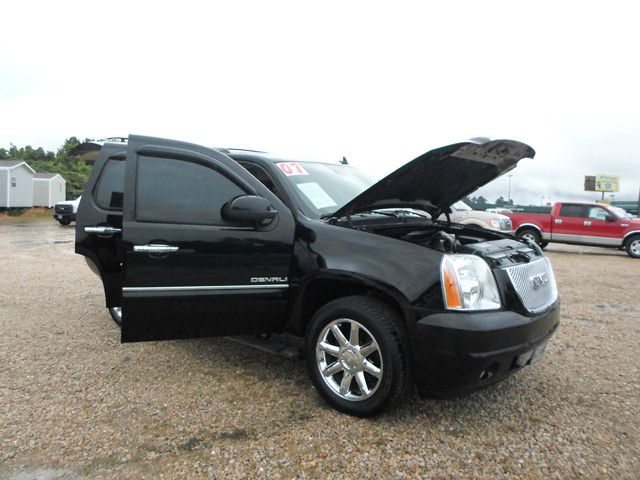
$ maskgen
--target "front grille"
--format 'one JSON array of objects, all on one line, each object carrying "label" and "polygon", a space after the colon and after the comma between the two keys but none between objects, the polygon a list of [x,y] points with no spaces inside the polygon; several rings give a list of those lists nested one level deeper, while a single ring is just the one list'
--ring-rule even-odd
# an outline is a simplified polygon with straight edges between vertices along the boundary
[{"label": "front grille", "polygon": [[56,205],[55,208],[55,213],[66,214],[72,213],[74,208],[70,205]]},{"label": "front grille", "polygon": [[552,304],[558,297],[557,287],[553,271],[550,263],[546,257],[532,262],[511,267],[505,268],[511,282],[517,294],[525,308],[532,313],[540,311]]},{"label": "front grille", "polygon": [[512,222],[510,218],[500,219],[500,226],[501,230],[507,230],[511,231],[513,229],[512,226]]}]

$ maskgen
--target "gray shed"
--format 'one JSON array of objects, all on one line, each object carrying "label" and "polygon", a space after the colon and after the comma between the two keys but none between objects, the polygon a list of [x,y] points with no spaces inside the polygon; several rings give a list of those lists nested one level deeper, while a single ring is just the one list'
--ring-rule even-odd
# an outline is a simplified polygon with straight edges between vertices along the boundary
[{"label": "gray shed", "polygon": [[33,179],[35,172],[25,161],[19,160],[0,160],[0,207],[33,207]]},{"label": "gray shed", "polygon": [[46,207],[51,208],[57,203],[66,200],[66,180],[58,173],[39,172],[34,174],[33,185],[33,206],[38,207]]}]

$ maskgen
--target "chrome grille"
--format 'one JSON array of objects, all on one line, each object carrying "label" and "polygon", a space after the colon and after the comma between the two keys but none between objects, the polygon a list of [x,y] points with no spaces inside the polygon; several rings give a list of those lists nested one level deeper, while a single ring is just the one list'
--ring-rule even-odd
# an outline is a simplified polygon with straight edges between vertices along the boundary
[{"label": "chrome grille", "polygon": [[512,224],[512,222],[510,218],[500,219],[500,226],[501,230],[507,230],[511,231],[513,229]]},{"label": "chrome grille", "polygon": [[537,312],[542,310],[552,304],[558,297],[557,287],[553,271],[550,263],[546,257],[529,263],[505,268],[511,282],[518,296],[526,309],[530,312]]}]

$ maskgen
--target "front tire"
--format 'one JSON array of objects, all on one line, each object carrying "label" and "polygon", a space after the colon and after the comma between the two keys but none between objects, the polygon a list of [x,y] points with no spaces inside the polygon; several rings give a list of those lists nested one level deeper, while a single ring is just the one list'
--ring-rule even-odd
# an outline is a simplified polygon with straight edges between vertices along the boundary
[{"label": "front tire", "polygon": [[66,226],[70,225],[71,221],[71,219],[65,218],[63,219],[58,220],[61,225]]},{"label": "front tire", "polygon": [[626,241],[625,246],[626,251],[629,256],[633,258],[640,258],[640,235],[636,235],[631,237]]},{"label": "front tire", "polygon": [[400,315],[385,302],[368,296],[349,296],[329,302],[315,313],[307,329],[306,344],[307,367],[315,388],[330,405],[341,412],[360,417],[371,417],[391,408],[404,398],[409,384],[408,351],[406,337]]}]

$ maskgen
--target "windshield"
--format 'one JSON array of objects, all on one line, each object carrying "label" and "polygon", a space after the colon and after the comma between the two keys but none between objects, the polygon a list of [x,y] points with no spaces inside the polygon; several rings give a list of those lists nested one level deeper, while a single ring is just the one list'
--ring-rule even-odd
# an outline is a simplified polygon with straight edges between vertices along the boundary
[{"label": "windshield", "polygon": [[632,218],[632,216],[627,212],[623,209],[619,207],[610,206],[609,208],[616,214],[620,217],[623,218]]},{"label": "windshield", "polygon": [[275,164],[285,176],[287,181],[291,183],[297,197],[302,204],[304,212],[312,218],[318,218],[329,215],[357,196],[372,185],[373,181],[364,174],[355,168],[347,165],[304,162],[279,162]]},{"label": "windshield", "polygon": [[470,211],[473,209],[466,204],[462,201],[457,201],[452,205],[452,209],[456,211]]}]

